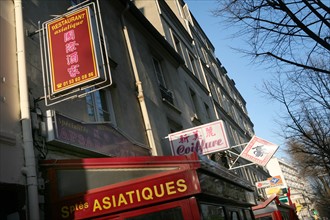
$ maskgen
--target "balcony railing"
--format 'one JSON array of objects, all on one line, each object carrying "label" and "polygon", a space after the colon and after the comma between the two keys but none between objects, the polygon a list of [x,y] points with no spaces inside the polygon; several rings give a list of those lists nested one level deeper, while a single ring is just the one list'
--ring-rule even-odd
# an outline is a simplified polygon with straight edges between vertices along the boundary
[{"label": "balcony railing", "polygon": [[165,101],[166,101],[172,104],[174,104],[174,102],[173,93],[169,90],[163,86],[161,84],[160,86],[161,95],[164,102]]}]

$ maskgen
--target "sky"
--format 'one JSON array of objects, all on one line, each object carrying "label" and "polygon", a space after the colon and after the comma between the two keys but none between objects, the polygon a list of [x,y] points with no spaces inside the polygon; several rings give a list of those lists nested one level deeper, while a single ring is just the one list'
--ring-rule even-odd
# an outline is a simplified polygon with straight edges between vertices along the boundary
[{"label": "sky", "polygon": [[242,38],[232,38],[232,33],[236,33],[234,28],[226,29],[220,18],[212,15],[211,11],[217,8],[217,4],[215,0],[185,0],[191,12],[215,48],[215,53],[217,57],[226,69],[229,77],[235,81],[236,87],[246,102],[248,114],[254,126],[255,135],[261,138],[280,146],[275,155],[278,157],[287,157],[283,149],[285,149],[283,138],[278,133],[280,130],[280,126],[275,122],[278,114],[281,110],[281,104],[274,102],[270,102],[260,90],[262,89],[263,82],[272,78],[272,73],[262,66],[251,63],[251,58],[247,57],[243,54],[236,51],[231,47],[240,48],[246,48],[246,44]]}]

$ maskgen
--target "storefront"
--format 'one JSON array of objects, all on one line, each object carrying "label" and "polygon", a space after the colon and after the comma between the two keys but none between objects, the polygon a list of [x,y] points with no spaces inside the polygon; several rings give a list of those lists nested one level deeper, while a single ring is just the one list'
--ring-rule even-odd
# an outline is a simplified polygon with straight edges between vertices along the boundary
[{"label": "storefront", "polygon": [[96,219],[163,220],[173,219],[178,220],[183,219],[187,220],[198,219],[254,219],[251,208],[255,203],[253,187],[246,182],[211,160],[196,154],[182,156],[151,156],[120,158],[102,158],[67,160],[48,160],[41,163],[45,176],[46,186],[46,219]]},{"label": "storefront", "polygon": [[295,207],[280,202],[279,198],[276,194],[272,194],[267,200],[262,203],[257,205],[257,206],[252,207],[254,215],[257,220],[298,220],[298,217],[295,210]]}]

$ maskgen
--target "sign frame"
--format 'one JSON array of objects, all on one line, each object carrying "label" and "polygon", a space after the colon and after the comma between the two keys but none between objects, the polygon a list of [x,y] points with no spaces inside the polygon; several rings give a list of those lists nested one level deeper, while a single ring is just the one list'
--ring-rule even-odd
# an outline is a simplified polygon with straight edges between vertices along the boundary
[{"label": "sign frame", "polygon": [[[41,54],[44,91],[44,97],[46,106],[53,105],[69,99],[85,97],[88,94],[109,86],[112,84],[107,44],[106,43],[98,0],[95,1],[87,1],[71,8],[69,12],[44,22],[40,28],[39,36],[40,38],[40,50]],[[75,31],[80,34],[74,35]],[[57,46],[54,47],[53,43]],[[56,48],[60,46],[60,49]]]},{"label": "sign frame", "polygon": [[[95,37],[92,30],[91,15],[90,7],[83,7],[66,14],[59,18],[56,18],[44,23],[44,24],[47,29],[47,36],[46,36],[49,54],[48,61],[50,65],[49,71],[51,85],[50,86],[52,95],[77,87],[101,77],[101,73],[97,64],[99,62],[96,54],[96,50],[94,42]],[[74,72],[69,74],[63,74],[63,66],[66,68],[64,61],[73,64],[77,63],[76,65],[72,65],[72,67],[79,65],[80,72],[77,76]],[[81,73],[81,66],[83,62],[86,66],[92,66],[92,72],[87,73],[84,78],[85,72]],[[62,82],[57,79],[64,75],[76,75],[73,79]],[[77,26],[70,29],[61,36],[61,32],[63,29],[63,25],[65,29],[68,26]],[[75,30],[77,33],[77,29],[82,29],[81,34],[75,34]],[[62,47],[70,52],[65,53],[65,50],[59,50],[58,47]],[[87,34],[88,38],[81,38],[82,34]],[[90,59],[85,59],[79,63],[79,59],[88,57]],[[78,55],[84,51],[84,56],[80,56]],[[82,46],[84,50],[78,51]],[[65,26],[62,23],[69,23]],[[63,58],[61,60],[57,57]],[[62,45],[66,42],[65,46]],[[60,34],[60,37],[56,36]],[[66,56],[66,59],[62,56]],[[80,79],[82,75],[83,79]],[[70,67],[71,69],[76,69]]]}]

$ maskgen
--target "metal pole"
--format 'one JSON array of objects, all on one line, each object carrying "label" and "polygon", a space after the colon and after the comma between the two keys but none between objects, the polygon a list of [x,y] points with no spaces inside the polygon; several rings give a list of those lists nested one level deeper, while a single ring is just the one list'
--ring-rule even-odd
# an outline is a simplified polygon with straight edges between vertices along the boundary
[{"label": "metal pole", "polygon": [[25,47],[24,38],[25,34],[24,33],[23,21],[22,0],[14,0],[15,12],[16,32],[17,58],[19,87],[19,89],[22,129],[25,166],[22,171],[26,176],[26,180],[28,195],[28,209],[29,219],[34,220],[39,220],[39,212],[38,189],[36,167],[31,124],[31,120],[29,104],[28,91],[28,87],[26,69]]}]

